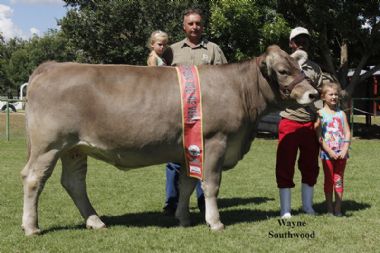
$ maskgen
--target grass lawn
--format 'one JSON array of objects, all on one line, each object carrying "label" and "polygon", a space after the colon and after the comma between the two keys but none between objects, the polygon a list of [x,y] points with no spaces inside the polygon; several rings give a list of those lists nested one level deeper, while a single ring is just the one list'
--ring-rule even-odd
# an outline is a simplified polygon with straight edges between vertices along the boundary
[{"label": "grass lawn", "polygon": [[[346,170],[343,209],[345,216],[341,218],[326,216],[324,207],[323,174],[321,170],[315,190],[314,207],[320,215],[313,217],[302,214],[299,210],[301,205],[300,194],[300,178],[298,170],[295,178],[296,186],[292,193],[293,222],[298,222],[298,227],[280,226],[278,218],[279,212],[279,200],[274,171],[276,145],[277,141],[272,138],[257,138],[253,143],[251,150],[235,168],[224,172],[218,201],[222,222],[227,226],[224,231],[215,233],[210,231],[197,210],[194,195],[190,204],[194,226],[187,228],[177,227],[175,219],[161,215],[164,198],[165,177],[164,164],[125,172],[116,169],[112,166],[90,158],[87,180],[88,191],[92,203],[108,228],[101,230],[87,230],[78,210],[60,184],[61,167],[59,162],[40,197],[39,212],[39,223],[43,232],[41,236],[25,237],[20,227],[22,211],[22,188],[20,172],[25,164],[26,154],[23,114],[12,114],[11,141],[7,142],[4,136],[4,114],[0,114],[0,252],[205,252],[373,252],[379,252],[380,244],[378,229],[380,225],[380,214],[379,210],[380,198],[380,174],[378,170],[380,163],[380,139],[367,139],[355,138],[352,143],[351,155]],[[277,238],[285,233],[311,238]]]}]

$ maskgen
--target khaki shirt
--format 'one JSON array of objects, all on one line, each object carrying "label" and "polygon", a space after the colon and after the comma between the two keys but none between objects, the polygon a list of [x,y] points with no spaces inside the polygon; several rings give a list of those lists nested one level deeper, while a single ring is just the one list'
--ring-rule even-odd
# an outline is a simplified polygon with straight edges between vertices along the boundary
[{"label": "khaki shirt", "polygon": [[[315,121],[316,119],[317,107],[313,104],[306,106],[297,105],[291,106],[280,112],[281,117],[300,122],[304,122]],[[306,60],[301,67],[305,74],[310,80],[313,87],[320,91],[322,84],[322,72],[320,68],[317,64],[310,60]]]},{"label": "khaki shirt", "polygon": [[183,65],[201,65],[208,64],[212,65],[228,63],[222,51],[218,45],[205,39],[202,40],[196,47],[192,48],[187,44],[187,37],[185,39],[176,43],[172,45],[165,51],[164,56],[168,64],[172,66]]}]

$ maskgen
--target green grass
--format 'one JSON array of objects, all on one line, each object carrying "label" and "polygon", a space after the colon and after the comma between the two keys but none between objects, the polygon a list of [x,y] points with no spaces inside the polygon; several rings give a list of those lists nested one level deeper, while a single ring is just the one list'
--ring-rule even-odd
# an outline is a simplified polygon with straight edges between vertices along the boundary
[{"label": "green grass", "polygon": [[[223,172],[222,184],[218,202],[222,221],[226,226],[225,231],[215,233],[210,231],[197,211],[194,195],[190,204],[194,226],[187,228],[176,227],[176,221],[161,214],[164,197],[164,165],[155,166],[124,172],[102,162],[90,158],[87,182],[90,199],[100,216],[108,225],[107,229],[94,231],[85,229],[84,222],[75,206],[60,184],[61,165],[57,165],[40,198],[39,213],[39,223],[43,232],[41,236],[25,237],[20,227],[22,211],[22,188],[20,172],[25,163],[26,151],[22,116],[18,119],[14,116],[10,143],[0,136],[0,252],[378,252],[380,247],[378,228],[380,224],[379,199],[380,194],[379,189],[380,174],[378,170],[380,162],[380,140],[369,140],[355,139],[352,144],[351,157],[346,168],[345,181],[345,191],[343,209],[346,217],[340,218],[325,216],[323,186],[323,174],[321,170],[315,190],[314,208],[322,215],[312,217],[300,213],[300,173],[296,171],[296,187],[292,192],[292,206],[294,217],[290,220],[306,222],[306,226],[291,228],[279,226],[278,220],[279,208],[279,200],[274,171],[276,144],[276,140],[259,138],[254,141],[251,150],[234,169]],[[289,239],[269,238],[268,234],[272,231],[278,233],[290,232],[299,234],[315,232],[315,239]],[[4,124],[3,118],[0,117],[0,125]]]}]

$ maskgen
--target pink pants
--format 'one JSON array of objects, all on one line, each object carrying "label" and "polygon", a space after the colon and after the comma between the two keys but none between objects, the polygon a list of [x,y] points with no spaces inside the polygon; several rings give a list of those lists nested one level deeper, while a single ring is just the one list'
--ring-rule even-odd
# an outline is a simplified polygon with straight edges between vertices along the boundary
[{"label": "pink pants", "polygon": [[327,193],[336,192],[343,193],[344,186],[343,183],[343,177],[347,159],[332,160],[328,160],[322,159],[323,168],[325,177],[324,184],[324,192]]},{"label": "pink pants", "polygon": [[293,188],[295,185],[293,180],[295,169],[295,164],[297,157],[298,149],[300,152],[298,162],[298,167],[301,173],[302,183],[308,184],[309,186],[313,186],[316,184],[319,171],[318,163],[319,145],[314,127],[314,122],[298,122],[283,118],[279,124],[279,141],[277,150],[276,169],[276,176],[278,188]]}]

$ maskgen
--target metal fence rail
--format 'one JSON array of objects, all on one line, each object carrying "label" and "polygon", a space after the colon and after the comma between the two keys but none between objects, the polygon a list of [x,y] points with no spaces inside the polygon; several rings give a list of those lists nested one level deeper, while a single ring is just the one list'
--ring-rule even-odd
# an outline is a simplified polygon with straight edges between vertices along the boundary
[{"label": "metal fence rail", "polygon": [[354,111],[357,111],[362,113],[363,114],[372,116],[376,116],[376,115],[369,112],[363,111],[358,109],[354,107],[355,105],[355,101],[373,101],[380,102],[380,98],[352,98],[351,101],[350,119],[351,131],[351,136],[353,136],[354,128]]},{"label": "metal fence rail", "polygon": [[6,102],[6,123],[5,129],[6,127],[6,138],[8,142],[10,139],[10,105],[9,105],[10,103],[21,102],[26,102],[26,100],[14,99],[6,99],[0,98],[0,101]]}]

